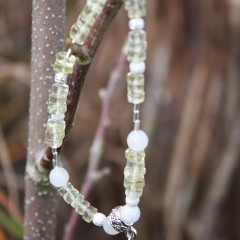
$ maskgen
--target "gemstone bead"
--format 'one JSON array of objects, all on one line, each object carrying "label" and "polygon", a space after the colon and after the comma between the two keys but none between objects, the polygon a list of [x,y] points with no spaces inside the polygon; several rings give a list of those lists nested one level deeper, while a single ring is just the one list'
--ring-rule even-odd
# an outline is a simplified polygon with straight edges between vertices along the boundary
[{"label": "gemstone bead", "polygon": [[134,62],[138,62],[143,61],[146,59],[146,51],[147,47],[146,36],[146,32],[143,30],[133,30],[128,33],[128,50],[127,57],[128,61]]},{"label": "gemstone bead", "polygon": [[93,217],[93,223],[97,226],[102,226],[104,221],[106,218],[106,216],[104,214],[100,213],[96,213]]},{"label": "gemstone bead", "polygon": [[73,68],[76,58],[76,57],[72,55],[68,57],[66,52],[58,52],[56,56],[56,60],[53,66],[53,69],[55,73],[61,73],[67,75],[67,74],[71,74],[73,72]]},{"label": "gemstone bead", "polygon": [[130,132],[127,138],[127,141],[129,148],[135,151],[142,151],[147,147],[148,143],[148,138],[145,132],[141,130],[135,131],[135,130]]},{"label": "gemstone bead", "polygon": [[126,205],[120,208],[120,215],[122,220],[127,224],[131,225],[139,220],[140,216],[140,210],[138,206],[130,206]]},{"label": "gemstone bead", "polygon": [[129,66],[131,72],[134,73],[144,73],[146,68],[146,66],[145,62],[131,62]]},{"label": "gemstone bead", "polygon": [[92,221],[94,216],[97,212],[97,209],[91,206],[89,202],[85,200],[83,195],[79,193],[79,192],[76,188],[75,189],[71,183],[69,183],[64,187],[60,188],[58,191],[65,201],[73,207],[77,213],[81,215],[86,222],[90,222]]},{"label": "gemstone bead", "polygon": [[104,220],[103,224],[103,228],[106,233],[110,235],[115,235],[119,233],[119,232],[114,229],[111,225],[109,221],[108,217]]},{"label": "gemstone bead", "polygon": [[126,166],[124,170],[124,187],[126,188],[125,193],[128,200],[129,202],[129,199],[136,199],[135,204],[139,202],[138,201],[137,198],[138,198],[142,195],[142,191],[145,184],[144,176],[146,172],[145,165],[145,155],[144,151],[134,151],[131,149],[127,149],[125,153],[125,156],[127,160]]},{"label": "gemstone bead", "polygon": [[127,76],[127,93],[128,101],[129,103],[138,104],[143,103],[145,98],[144,83],[144,76],[143,74],[133,73],[129,72]]},{"label": "gemstone bead", "polygon": [[132,19],[133,18],[141,18],[145,16],[146,15],[145,0],[137,0],[139,1],[133,0],[125,0],[124,2],[124,6],[128,13],[128,17]]},{"label": "gemstone bead", "polygon": [[145,25],[144,19],[140,18],[133,18],[135,19],[130,19],[129,22],[129,28],[132,30],[139,29],[143,29]]},{"label": "gemstone bead", "polygon": [[49,179],[52,185],[56,187],[61,187],[65,186],[68,182],[69,178],[69,175],[65,168],[59,167],[54,167],[51,171],[49,177]]},{"label": "gemstone bead", "polygon": [[66,126],[65,121],[61,120],[55,120],[50,118],[47,123],[47,127],[45,133],[45,142],[49,147],[53,148],[57,148],[61,146],[62,144],[63,139],[65,136],[65,128]]},{"label": "gemstone bead", "polygon": [[61,73],[56,73],[54,79],[56,83],[66,83],[67,79],[67,76],[65,74]]}]

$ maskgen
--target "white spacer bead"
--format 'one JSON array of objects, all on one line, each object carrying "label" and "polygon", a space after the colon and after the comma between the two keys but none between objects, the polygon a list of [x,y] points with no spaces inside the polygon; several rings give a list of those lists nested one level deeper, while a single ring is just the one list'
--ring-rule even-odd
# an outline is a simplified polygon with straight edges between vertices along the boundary
[{"label": "white spacer bead", "polygon": [[140,200],[140,198],[134,198],[126,197],[125,199],[126,205],[133,206],[137,206],[139,204]]},{"label": "white spacer bead", "polygon": [[126,205],[122,207],[121,207],[119,211],[120,211],[120,214],[121,218],[126,224],[131,225],[137,221],[139,220],[140,216],[140,210],[138,206],[130,206]]},{"label": "white spacer bead", "polygon": [[134,130],[130,132],[127,138],[127,143],[130,149],[134,150],[135,151],[142,151],[147,147],[148,143],[148,138],[145,132],[141,130]]},{"label": "white spacer bead", "polygon": [[50,173],[49,178],[51,184],[56,187],[61,187],[65,186],[68,182],[69,180],[69,176],[68,172],[64,168],[56,166],[56,167],[53,168]]},{"label": "white spacer bead", "polygon": [[119,232],[114,229],[111,225],[108,219],[108,216],[103,222],[103,228],[106,233],[110,235],[115,235],[119,233]]},{"label": "white spacer bead", "polygon": [[56,73],[54,78],[55,82],[60,83],[66,83],[67,79],[67,76],[62,73]]},{"label": "white spacer bead", "polygon": [[59,121],[63,120],[65,117],[65,115],[63,114],[58,115],[56,114],[51,114],[51,118],[54,120]]},{"label": "white spacer bead", "polygon": [[106,216],[102,213],[96,213],[93,217],[93,223],[97,226],[103,226],[103,223],[106,218]]},{"label": "white spacer bead", "polygon": [[131,62],[129,66],[131,72],[134,73],[144,73],[146,68],[146,66],[145,62]]},{"label": "white spacer bead", "polygon": [[145,23],[144,19],[140,18],[135,18],[137,19],[130,19],[129,22],[129,27],[131,30],[138,29],[143,29],[145,27]]}]

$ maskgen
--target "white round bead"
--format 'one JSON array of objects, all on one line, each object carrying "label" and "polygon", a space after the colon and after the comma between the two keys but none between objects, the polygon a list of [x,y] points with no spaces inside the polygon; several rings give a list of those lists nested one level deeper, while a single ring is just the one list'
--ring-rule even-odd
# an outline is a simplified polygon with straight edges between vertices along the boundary
[{"label": "white round bead", "polygon": [[120,208],[120,215],[122,220],[127,224],[131,225],[137,221],[139,220],[140,216],[140,210],[138,206],[132,206],[126,205]]},{"label": "white round bead", "polygon": [[126,205],[133,206],[137,206],[139,204],[140,200],[140,198],[134,198],[126,197],[125,201],[126,203]]},{"label": "white round bead", "polygon": [[146,66],[145,62],[131,62],[129,66],[131,72],[134,73],[144,73],[146,68]]},{"label": "white round bead", "polygon": [[51,184],[56,187],[61,187],[65,186],[68,182],[69,180],[69,176],[68,172],[64,168],[56,166],[57,167],[53,167],[55,168],[51,170],[49,177]]},{"label": "white round bead", "polygon": [[103,226],[103,223],[106,218],[106,216],[102,213],[96,213],[93,217],[93,223],[97,226]]},{"label": "white round bead", "polygon": [[66,83],[67,79],[67,76],[62,73],[56,73],[54,78],[55,82],[60,83]]},{"label": "white round bead", "polygon": [[141,130],[137,130],[137,131],[134,130],[130,132],[127,138],[127,143],[130,149],[134,150],[135,151],[142,151],[147,147],[148,143],[148,138],[145,132]]},{"label": "white round bead", "polygon": [[106,233],[110,235],[115,235],[119,233],[119,232],[114,229],[111,225],[108,219],[109,218],[105,218],[105,220],[103,222],[103,228]]},{"label": "white round bead", "polygon": [[143,29],[145,25],[144,19],[140,18],[135,18],[137,19],[130,19],[129,22],[129,27],[131,30],[138,29]]}]

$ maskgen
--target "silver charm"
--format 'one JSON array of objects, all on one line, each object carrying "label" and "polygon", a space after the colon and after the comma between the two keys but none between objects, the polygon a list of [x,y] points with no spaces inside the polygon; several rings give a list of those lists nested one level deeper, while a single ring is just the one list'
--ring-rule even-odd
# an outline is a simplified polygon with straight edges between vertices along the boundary
[{"label": "silver charm", "polygon": [[111,225],[116,231],[120,232],[124,232],[124,233],[128,239],[129,240],[135,240],[137,236],[137,232],[135,228],[134,228],[130,225],[128,225],[124,222],[122,220],[119,211],[119,207],[117,207],[113,209],[109,215],[109,221]]}]

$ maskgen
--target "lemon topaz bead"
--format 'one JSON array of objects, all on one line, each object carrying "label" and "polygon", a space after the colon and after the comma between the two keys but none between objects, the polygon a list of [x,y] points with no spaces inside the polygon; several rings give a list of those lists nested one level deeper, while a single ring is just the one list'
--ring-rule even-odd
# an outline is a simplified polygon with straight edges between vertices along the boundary
[{"label": "lemon topaz bead", "polygon": [[127,78],[128,102],[130,103],[137,104],[144,102],[145,97],[144,84],[144,76],[143,74],[133,73],[129,72],[131,73],[128,73]]},{"label": "lemon topaz bead", "polygon": [[127,197],[134,198],[138,198],[142,195],[142,191],[145,184],[144,176],[146,172],[145,165],[145,155],[144,151],[139,151],[137,152],[130,149],[126,149],[125,156],[127,160],[126,166],[124,170],[124,186],[126,189],[125,193]]},{"label": "lemon topaz bead", "polygon": [[49,147],[53,148],[57,148],[61,146],[62,144],[63,139],[65,136],[65,128],[66,126],[65,121],[61,120],[58,120],[50,118],[47,123],[47,127],[45,133],[45,142]]},{"label": "lemon topaz bead", "polygon": [[128,37],[128,50],[127,57],[128,61],[135,62],[140,62],[145,60],[146,58],[146,51],[147,47],[146,36],[146,32],[143,30],[139,30],[138,28],[137,30],[133,30],[129,32]]},{"label": "lemon topaz bead", "polygon": [[69,92],[69,86],[66,84],[56,83],[52,85],[52,90],[49,96],[48,107],[48,112],[51,114],[60,115],[65,113],[67,109],[67,104],[66,104],[68,92]]},{"label": "lemon topaz bead", "polygon": [[66,52],[58,52],[56,56],[56,60],[53,66],[53,69],[55,73],[70,74],[73,72],[73,68],[76,58],[76,57],[72,55],[68,57]]},{"label": "lemon topaz bead", "polygon": [[132,19],[133,18],[141,18],[145,16],[146,16],[145,0],[137,0],[139,1],[133,0],[125,0],[124,5],[124,6],[128,13],[128,17]]}]

